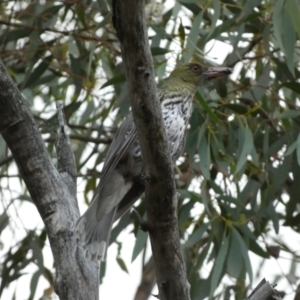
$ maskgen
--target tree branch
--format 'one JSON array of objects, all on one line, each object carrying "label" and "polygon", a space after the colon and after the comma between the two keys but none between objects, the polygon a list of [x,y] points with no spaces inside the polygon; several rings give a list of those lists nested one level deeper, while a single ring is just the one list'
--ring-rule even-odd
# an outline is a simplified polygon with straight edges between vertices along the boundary
[{"label": "tree branch", "polygon": [[[9,76],[2,62],[0,60],[0,132],[11,151],[20,171],[20,173],[37,208],[45,224],[52,251],[54,258],[56,271],[55,290],[61,299],[78,299],[82,300],[91,299],[98,299],[98,278],[97,265],[93,262],[86,260],[82,254],[77,249],[76,241],[74,230],[75,223],[79,216],[79,212],[76,197],[76,193],[65,184],[64,179],[61,175],[55,168],[48,154],[39,131],[34,121],[30,108]],[[74,176],[74,165],[71,167],[66,167]],[[59,166],[63,166],[63,162],[59,161]]]},{"label": "tree branch", "polygon": [[[74,155],[72,151],[71,143],[69,138],[65,132],[65,124],[63,112],[62,110],[63,106],[61,102],[56,102],[57,109],[58,115],[59,131],[59,135],[56,141],[56,148],[58,163],[58,170],[62,179],[66,185],[69,189],[69,190],[72,195],[73,199],[77,199],[76,195],[77,191],[76,181],[77,175],[75,159]],[[75,205],[77,205],[77,201],[75,201]]]},{"label": "tree branch", "polygon": [[154,78],[152,58],[150,52],[144,13],[144,1],[136,0],[113,0],[113,20],[121,45],[122,55],[125,65],[125,71],[130,95],[133,114],[141,147],[142,154],[145,165],[145,176],[150,179],[145,183],[146,189],[146,204],[148,219],[151,230],[149,231],[155,267],[160,300],[185,300],[190,299],[185,267],[180,242],[177,221],[177,200],[172,161],[170,156],[168,143],[166,137],[160,104],[157,98],[157,92]]},{"label": "tree branch", "polygon": [[142,278],[139,286],[137,290],[135,295],[134,300],[148,300],[152,290],[156,282],[154,267],[153,262],[153,258],[151,257],[150,259],[144,267],[143,269]]},{"label": "tree branch", "polygon": [[247,300],[280,300],[282,299],[278,291],[276,291],[272,285],[267,281],[264,279],[261,280],[261,281],[247,298]]},{"label": "tree branch", "polygon": [[[108,145],[111,143],[112,139],[110,138],[95,138],[88,136],[77,134],[70,134],[69,137],[70,139],[75,140],[82,141],[87,143],[102,144]],[[55,140],[55,138],[51,137],[45,139],[46,142],[50,142]]]}]

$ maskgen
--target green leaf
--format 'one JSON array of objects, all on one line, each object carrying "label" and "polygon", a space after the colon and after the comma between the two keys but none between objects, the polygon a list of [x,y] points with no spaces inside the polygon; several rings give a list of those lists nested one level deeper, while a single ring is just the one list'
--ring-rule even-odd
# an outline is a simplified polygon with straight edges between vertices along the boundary
[{"label": "green leaf", "polygon": [[125,74],[120,74],[115,76],[109,80],[104,84],[99,88],[102,89],[108,86],[119,84],[125,82],[126,80]]},{"label": "green leaf", "polygon": [[291,73],[295,76],[294,61],[294,52],[296,45],[295,46],[296,40],[296,34],[292,25],[290,17],[287,11],[288,10],[284,10],[283,32],[288,33],[283,35],[283,41],[287,65]]},{"label": "green leaf", "polygon": [[216,27],[217,21],[219,20],[221,8],[220,1],[218,0],[213,0],[213,9],[214,13],[213,16],[211,20],[211,24],[209,30],[209,32],[205,39],[206,41],[206,43],[209,39],[209,38],[213,33]]},{"label": "green leaf", "polygon": [[235,173],[236,174],[240,171],[245,164],[247,160],[247,156],[250,154],[253,147],[253,138],[251,130],[247,127],[240,127],[239,132],[239,142],[238,140],[239,148],[241,148],[242,149],[238,157],[238,160],[236,168]]},{"label": "green leaf", "polygon": [[[298,142],[299,136],[298,137],[297,141],[296,141],[289,146],[284,154],[284,156],[287,156],[293,153],[298,146]],[[298,158],[298,154],[297,152],[297,156]]]},{"label": "green leaf", "polygon": [[298,37],[300,37],[300,17],[299,19],[300,13],[299,5],[297,1],[298,0],[289,0],[285,2],[286,8],[287,9],[291,19],[293,25],[295,30],[298,34]]},{"label": "green leaf", "polygon": [[255,199],[259,190],[261,187],[261,183],[256,180],[254,180],[250,178],[248,178],[248,180],[244,188],[240,194],[238,198],[238,201],[239,199],[241,205],[245,206],[248,203]]},{"label": "green leaf", "polygon": [[239,104],[235,104],[227,103],[229,104],[224,104],[223,106],[231,110],[235,113],[240,114],[242,115],[247,113],[248,109],[243,105]]},{"label": "green leaf", "polygon": [[147,240],[148,234],[142,230],[138,230],[138,231],[135,244],[133,250],[131,262],[133,262],[142,251],[144,248],[146,244]]},{"label": "green leaf", "polygon": [[201,9],[198,5],[194,3],[194,0],[191,1],[187,0],[180,0],[182,1],[178,1],[178,2],[191,11],[194,15],[198,15],[201,11]]},{"label": "green leaf", "polygon": [[223,200],[224,201],[228,203],[231,203],[236,205],[236,208],[243,208],[244,206],[242,202],[240,200],[228,195],[221,195],[216,198],[219,201]]},{"label": "green leaf", "polygon": [[[32,89],[36,87],[41,85],[48,84],[50,87],[50,82],[55,81],[53,80],[58,79],[58,76],[52,73],[52,75],[49,71],[50,70],[48,69],[47,69],[44,76],[43,76],[38,79],[33,83],[31,83],[30,88]],[[48,72],[50,73],[48,74],[50,75],[46,75]],[[23,92],[24,94],[24,91]]]},{"label": "green leaf", "polygon": [[125,272],[128,273],[128,270],[124,261],[121,257],[117,257],[117,258],[116,260],[121,269]]},{"label": "green leaf", "polygon": [[[298,211],[297,207],[299,204],[300,186],[299,181],[300,183],[300,165],[295,162],[296,158],[293,154],[293,156],[289,156],[289,157],[293,157],[293,159],[291,163],[291,167],[290,172],[291,170],[294,178],[292,186],[290,188],[289,194],[290,198],[287,204],[286,222],[290,222],[291,219],[294,214]],[[300,223],[296,224],[299,226]]]},{"label": "green leaf", "polygon": [[223,173],[224,174],[228,174],[228,170],[229,166],[227,159],[227,155],[226,152],[221,135],[217,134],[214,134],[211,139],[210,141],[210,145],[213,156],[213,163],[214,161],[217,165],[219,169],[219,171]]},{"label": "green leaf", "polygon": [[243,265],[243,258],[240,249],[239,243],[236,237],[230,231],[230,236],[231,240],[230,247],[228,252],[227,267],[227,271],[229,275],[235,278],[238,278],[241,272]]},{"label": "green leaf", "polygon": [[296,82],[288,82],[284,83],[281,85],[290,89],[299,94],[300,94],[300,83]]},{"label": "green leaf", "polygon": [[95,104],[93,98],[90,102],[89,101],[85,110],[84,110],[81,116],[79,124],[85,124],[85,123],[92,115],[95,110]]},{"label": "green leaf", "polygon": [[50,7],[49,7],[42,12],[39,16],[38,21],[41,21],[42,23],[42,28],[48,28],[55,23],[56,19],[57,19],[59,10],[65,6],[63,5],[55,5]]},{"label": "green leaf", "polygon": [[172,39],[172,36],[169,34],[167,32],[164,28],[153,25],[151,25],[151,27],[156,33],[157,34],[163,39]]},{"label": "green leaf", "polygon": [[6,212],[3,212],[0,216],[0,237],[2,232],[5,228],[6,228],[9,223],[9,218]]},{"label": "green leaf", "polygon": [[82,25],[86,28],[87,26],[85,18],[85,7],[80,3],[79,2],[76,6],[76,13],[78,17],[78,18]]},{"label": "green leaf", "polygon": [[201,200],[205,208],[205,210],[210,217],[212,216],[212,213],[210,207],[210,200],[207,195],[207,182],[205,181],[204,180],[201,186]]},{"label": "green leaf", "polygon": [[100,261],[100,270],[99,279],[101,285],[103,283],[103,279],[106,273],[106,261]]},{"label": "green leaf", "polygon": [[75,96],[73,100],[76,100],[76,98],[79,94],[81,90],[83,87],[83,79],[85,75],[84,74],[82,67],[82,62],[81,58],[77,58],[70,54],[70,65],[72,73],[72,78],[75,85]]},{"label": "green leaf", "polygon": [[246,4],[244,5],[243,12],[243,17],[244,19],[252,13],[254,8],[259,5],[261,4],[261,0],[248,0]]},{"label": "green leaf", "polygon": [[0,44],[3,44],[8,43],[12,41],[15,41],[22,38],[29,37],[33,30],[34,29],[30,29],[26,28],[24,29],[18,29],[12,30],[8,32],[4,31],[4,34],[0,36]]},{"label": "green leaf", "polygon": [[181,46],[182,50],[184,48],[185,38],[185,30],[183,25],[182,24],[182,20],[180,20],[180,24],[178,30],[178,34],[180,41]]},{"label": "green leaf", "polygon": [[297,160],[299,167],[300,165],[300,135],[299,133],[297,140],[297,152],[296,150],[297,156]]},{"label": "green leaf", "polygon": [[[221,33],[229,31],[232,26],[235,25],[236,25],[236,23],[234,19],[229,19],[227,20],[222,22],[222,24],[218,25],[212,33],[210,31],[200,39],[197,45],[200,48],[205,47],[206,44],[209,40],[216,39],[220,40],[221,38]],[[209,36],[209,38],[206,37]]]},{"label": "green leaf", "polygon": [[185,223],[190,222],[190,213],[193,207],[194,207],[194,203],[193,201],[189,201],[189,202],[182,206],[179,211],[178,214],[179,215],[178,222],[180,226],[181,229],[183,224],[185,227],[186,225],[187,224]]},{"label": "green leaf", "polygon": [[36,290],[39,279],[42,274],[41,270],[37,270],[39,271],[36,271],[33,275],[31,279],[30,286],[30,293],[29,300],[33,300],[35,295]]},{"label": "green leaf", "polygon": [[200,163],[199,163],[202,174],[206,179],[210,179],[210,169],[211,163],[210,148],[206,138],[205,134],[203,134],[199,142],[199,149]]},{"label": "green leaf", "polygon": [[249,250],[256,254],[257,255],[263,258],[268,258],[270,257],[268,253],[262,249],[256,241],[257,240],[251,239],[249,241]]},{"label": "green leaf", "polygon": [[251,284],[252,284],[253,278],[252,269],[248,253],[248,249],[246,246],[244,241],[237,230],[234,228],[232,228],[233,232],[233,234],[237,240],[239,244],[241,253],[243,257],[243,258],[246,268],[249,277],[250,283]]},{"label": "green leaf", "polygon": [[158,47],[152,47],[150,48],[152,56],[155,56],[162,55],[166,54],[170,52],[170,50],[164,48]]},{"label": "green leaf", "polygon": [[229,243],[229,239],[228,236],[223,238],[222,243],[220,247],[220,249],[216,258],[212,272],[211,283],[210,294],[210,298],[212,297],[218,285],[221,278],[221,274],[222,274],[224,268],[225,260],[228,250]]},{"label": "green leaf", "polygon": [[91,73],[92,65],[93,60],[95,55],[95,51],[97,47],[97,44],[95,43],[93,43],[90,48],[89,51],[89,58],[87,68],[87,77],[89,77]]},{"label": "green leaf", "polygon": [[219,119],[214,113],[211,109],[202,95],[199,91],[197,91],[196,96],[197,99],[200,104],[205,112],[210,116],[213,121],[217,122],[221,121]]},{"label": "green leaf", "polygon": [[183,61],[187,63],[188,62],[190,61],[194,52],[198,38],[199,30],[200,26],[203,16],[204,10],[202,10],[196,17],[194,20],[187,39],[186,48],[188,50],[183,53]]},{"label": "green leaf", "polygon": [[279,232],[279,218],[274,206],[272,202],[268,204],[267,211],[270,218],[273,223],[274,229],[276,234],[280,233]]},{"label": "green leaf", "polygon": [[243,95],[239,98],[242,100],[243,99],[249,99],[255,101],[259,101],[266,93],[266,91],[270,81],[270,64],[268,63],[264,66],[262,75],[258,78],[257,83],[251,87],[251,89],[242,94]]},{"label": "green leaf", "polygon": [[52,55],[48,55],[50,56],[45,57],[42,61],[32,72],[26,81],[23,85],[22,88],[25,88],[30,87],[36,83],[36,81],[40,79],[40,78],[43,74],[49,67],[50,64],[53,58]]},{"label": "green leaf", "polygon": [[274,119],[290,119],[295,118],[300,116],[300,111],[289,109],[291,110],[288,110],[281,112],[280,113],[276,111],[273,116]]},{"label": "green leaf", "polygon": [[283,12],[283,8],[284,0],[276,0],[275,2],[273,14],[273,22],[274,34],[280,48],[284,53],[284,49],[282,39],[282,24],[283,18],[282,14]]},{"label": "green leaf", "polygon": [[195,231],[192,234],[188,239],[183,246],[183,248],[187,248],[191,247],[200,240],[202,236],[207,229],[208,229],[209,223],[204,223]]}]

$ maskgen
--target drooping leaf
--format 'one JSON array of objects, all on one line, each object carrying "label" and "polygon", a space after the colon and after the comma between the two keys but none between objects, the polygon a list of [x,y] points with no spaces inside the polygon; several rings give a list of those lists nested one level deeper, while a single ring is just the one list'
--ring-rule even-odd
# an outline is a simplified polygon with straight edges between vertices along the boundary
[{"label": "drooping leaf", "polygon": [[239,148],[241,148],[241,150],[239,154],[237,164],[235,173],[237,174],[245,164],[247,160],[247,156],[250,154],[253,147],[253,138],[252,133],[249,128],[245,127],[241,127],[239,133]]},{"label": "drooping leaf", "polygon": [[210,295],[211,297],[214,293],[218,285],[223,273],[224,269],[225,260],[228,252],[229,244],[229,238],[227,237],[223,237],[221,247],[216,258],[214,266],[212,273],[211,282]]},{"label": "drooping leaf", "polygon": [[210,147],[207,141],[207,139],[205,135],[202,135],[199,142],[199,150],[200,164],[200,168],[203,175],[206,179],[210,179],[210,170],[211,160],[210,151]]},{"label": "drooping leaf", "polygon": [[238,240],[236,239],[235,235],[231,234],[230,239],[230,244],[228,252],[227,266],[226,268],[229,275],[235,278],[238,278],[242,270],[243,266],[243,259]]},{"label": "drooping leaf", "polygon": [[248,250],[243,239],[241,237],[237,230],[234,228],[232,228],[233,232],[233,237],[234,235],[237,241],[238,241],[241,253],[243,257],[243,258],[246,268],[249,278],[251,284],[252,283],[253,277],[252,268],[249,257]]},{"label": "drooping leaf", "polygon": [[125,272],[128,273],[128,270],[124,261],[122,258],[118,256],[116,260],[121,269]]},{"label": "drooping leaf", "polygon": [[300,12],[299,3],[296,1],[298,0],[291,0],[286,2],[286,8],[288,11],[293,25],[295,30],[298,34],[299,37],[300,35],[300,21],[299,16]]},{"label": "drooping leaf", "polygon": [[182,246],[186,248],[191,247],[197,242],[199,241],[207,229],[209,225],[209,223],[204,223],[195,231],[193,233],[188,239],[184,245]]},{"label": "drooping leaf", "polygon": [[120,74],[110,79],[104,84],[102,85],[100,89],[102,89],[109,86],[119,84],[125,82],[126,80],[125,74]]},{"label": "drooping leaf", "polygon": [[133,249],[131,261],[132,262],[134,261],[144,248],[146,244],[147,240],[148,234],[142,230],[139,230],[136,237],[136,241]]}]

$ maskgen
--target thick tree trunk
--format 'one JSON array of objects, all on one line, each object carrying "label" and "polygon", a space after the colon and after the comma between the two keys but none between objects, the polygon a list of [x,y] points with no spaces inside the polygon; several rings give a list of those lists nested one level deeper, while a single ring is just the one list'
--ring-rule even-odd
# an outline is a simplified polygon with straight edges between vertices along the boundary
[{"label": "thick tree trunk", "polygon": [[187,281],[185,266],[181,249],[177,220],[177,199],[174,179],[173,166],[166,137],[160,104],[157,98],[156,84],[154,79],[152,58],[150,51],[144,13],[144,0],[113,0],[113,22],[120,40],[123,57],[134,119],[136,124],[143,158],[145,162],[146,196],[146,203],[148,219],[147,223],[150,236],[160,300],[189,300],[189,285]]},{"label": "thick tree trunk", "polygon": [[61,299],[98,299],[98,269],[96,263],[86,260],[77,246],[74,231],[75,223],[79,216],[76,194],[76,168],[74,158],[69,140],[64,131],[63,117],[60,108],[59,113],[60,132],[56,147],[58,160],[58,171],[54,166],[48,154],[39,131],[35,123],[29,107],[14,83],[9,76],[4,66],[0,60],[0,132],[9,147],[18,166],[22,177],[35,204],[45,224],[54,259],[56,271],[55,290]]}]

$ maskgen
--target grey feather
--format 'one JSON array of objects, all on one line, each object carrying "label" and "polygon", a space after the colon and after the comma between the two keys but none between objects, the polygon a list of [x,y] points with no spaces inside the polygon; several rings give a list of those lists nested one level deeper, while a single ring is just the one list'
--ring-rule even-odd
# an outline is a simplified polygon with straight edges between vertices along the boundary
[{"label": "grey feather", "polygon": [[[111,228],[115,219],[120,217],[141,195],[140,186],[137,192],[135,188],[130,192],[133,185],[131,178],[136,173],[140,173],[141,167],[141,161],[134,162],[129,155],[130,149],[137,140],[136,128],[131,113],[124,121],[118,130],[115,137],[110,146],[103,169],[101,179],[89,208],[78,221],[76,227],[78,245],[82,247],[86,256],[92,259],[105,259]],[[131,174],[125,174],[128,168],[137,170]],[[119,203],[125,198],[120,210],[116,213]],[[125,158],[124,165],[119,163]],[[129,191],[129,196],[126,196]]]}]

